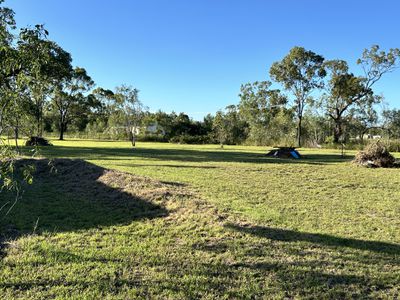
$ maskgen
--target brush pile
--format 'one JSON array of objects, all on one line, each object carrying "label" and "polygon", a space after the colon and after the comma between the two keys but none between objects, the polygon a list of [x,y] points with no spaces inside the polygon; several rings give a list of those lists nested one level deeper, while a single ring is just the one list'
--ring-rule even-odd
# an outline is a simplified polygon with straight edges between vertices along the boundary
[{"label": "brush pile", "polygon": [[396,160],[393,155],[391,155],[385,146],[379,141],[368,145],[364,150],[357,153],[353,161],[357,165],[375,168],[388,168],[395,167],[396,163]]}]

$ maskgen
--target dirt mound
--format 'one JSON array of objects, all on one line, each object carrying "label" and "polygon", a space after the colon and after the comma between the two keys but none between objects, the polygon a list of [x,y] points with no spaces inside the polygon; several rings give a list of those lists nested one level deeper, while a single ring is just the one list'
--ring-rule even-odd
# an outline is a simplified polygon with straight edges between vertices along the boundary
[{"label": "dirt mound", "polygon": [[393,155],[391,155],[387,149],[382,143],[378,141],[378,142],[370,144],[362,151],[358,152],[355,157],[353,161],[355,164],[368,167],[379,167],[386,168],[395,167],[396,163],[396,160]]},{"label": "dirt mound", "polygon": [[28,146],[52,146],[52,144],[46,139],[42,137],[32,136],[26,141],[25,145]]},{"label": "dirt mound", "polygon": [[273,149],[266,154],[267,157],[281,158],[300,159],[301,157],[300,153],[293,147],[280,147],[277,149]]}]

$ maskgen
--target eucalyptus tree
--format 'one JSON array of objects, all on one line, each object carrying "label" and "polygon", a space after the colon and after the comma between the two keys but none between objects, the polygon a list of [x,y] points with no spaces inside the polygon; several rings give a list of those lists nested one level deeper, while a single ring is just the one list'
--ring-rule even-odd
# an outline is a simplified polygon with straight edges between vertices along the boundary
[{"label": "eucalyptus tree", "polygon": [[400,137],[400,109],[385,109],[382,114],[384,122],[384,126],[388,131],[391,138],[394,138],[399,139]]},{"label": "eucalyptus tree", "polygon": [[349,70],[347,62],[342,60],[329,60],[325,64],[328,75],[328,79],[325,87],[325,91],[321,97],[321,104],[329,118],[334,122],[333,131],[333,142],[338,143],[343,134],[343,128],[346,121],[351,118],[351,114],[354,110],[350,109],[355,103],[355,97],[362,94],[366,96],[358,100],[358,105],[367,104],[362,102],[373,99],[372,94],[372,90],[366,88],[363,83],[363,78],[356,76],[349,72]]},{"label": "eucalyptus tree", "polygon": [[271,134],[276,131],[271,130],[271,126],[275,117],[281,112],[285,112],[286,110],[287,99],[278,89],[271,89],[272,82],[267,81],[257,81],[253,83],[248,83],[241,86],[239,97],[240,97],[240,102],[238,106],[240,117],[248,123],[250,131],[249,133],[249,137],[254,143],[254,140],[258,144],[265,144],[272,136]]},{"label": "eucalyptus tree", "polygon": [[[22,181],[31,182],[31,167],[27,165],[24,167],[21,176],[17,176],[17,171],[15,167],[15,163],[18,153],[12,148],[6,145],[1,137],[5,128],[13,125],[11,121],[19,121],[18,115],[21,109],[20,96],[18,92],[23,91],[21,81],[21,74],[25,71],[29,70],[30,66],[17,48],[15,38],[12,32],[16,27],[14,13],[11,9],[1,6],[4,0],[0,0],[0,193],[4,189],[15,192],[15,200],[12,204],[8,202],[1,204],[0,212],[4,208],[8,206],[7,214],[11,210],[20,197]],[[8,124],[4,124],[6,120]]]},{"label": "eucalyptus tree", "polygon": [[[1,95],[0,100],[0,137],[5,129],[5,118],[7,110],[8,110],[12,100],[9,94],[12,87],[12,82],[15,77],[22,69],[19,58],[19,54],[14,45],[14,38],[12,31],[16,29],[16,23],[14,17],[14,11],[6,7],[0,6],[0,91]],[[0,0],[0,5],[5,1]]]},{"label": "eucalyptus tree", "polygon": [[114,111],[119,118],[126,130],[133,147],[135,147],[136,143],[136,136],[140,129],[145,112],[149,109],[140,101],[138,96],[139,90],[130,86],[122,85],[117,87],[115,93],[115,104]]},{"label": "eucalyptus tree", "polygon": [[293,102],[297,118],[297,143],[299,147],[301,146],[302,126],[303,113],[307,103],[312,100],[311,95],[315,89],[319,89],[323,87],[323,78],[327,75],[324,66],[324,57],[301,47],[293,47],[290,51],[281,61],[273,63],[270,69],[270,75],[273,80],[283,85],[284,89],[292,93],[294,100]]},{"label": "eucalyptus tree", "polygon": [[57,84],[54,90],[52,98],[52,107],[56,110],[58,117],[58,124],[60,133],[59,140],[63,140],[66,131],[69,124],[83,112],[88,106],[90,102],[90,97],[86,94],[94,87],[94,82],[84,68],[76,67],[70,72],[69,76],[64,78],[59,82]]},{"label": "eucalyptus tree", "polygon": [[362,68],[364,73],[363,76],[356,76],[350,72],[346,62],[342,60],[335,60],[327,61],[325,65],[329,75],[325,88],[326,92],[322,95],[322,104],[325,108],[328,116],[333,120],[334,124],[333,134],[334,142],[338,142],[343,133],[343,123],[351,116],[351,112],[359,111],[359,115],[370,115],[374,105],[380,103],[382,98],[373,94],[373,85],[380,80],[384,74],[392,72],[399,66],[400,58],[400,49],[391,49],[386,52],[380,50],[379,46],[375,45],[369,49],[365,49],[361,57],[357,62]]},{"label": "eucalyptus tree", "polygon": [[363,142],[365,136],[369,131],[373,129],[377,129],[381,130],[385,128],[379,123],[379,116],[376,109],[375,110],[374,105],[371,101],[362,107],[355,107],[351,108],[352,112],[351,111],[349,122],[348,121],[349,129],[352,130],[358,136],[361,142]]},{"label": "eucalyptus tree", "polygon": [[34,117],[36,125],[36,135],[41,136],[42,132],[43,114],[45,106],[49,101],[50,96],[53,91],[56,84],[68,77],[72,71],[71,60],[71,55],[56,43],[47,39],[48,33],[41,25],[37,25],[33,28],[28,28],[22,29],[20,35],[18,43],[18,49],[25,60],[30,65],[28,72],[24,73],[26,81],[30,94],[32,105],[32,110],[31,112]]},{"label": "eucalyptus tree", "polygon": [[113,91],[111,90],[99,87],[95,89],[91,93],[94,104],[91,106],[96,108],[98,112],[98,116],[101,118],[103,122],[107,122],[110,115],[113,109],[113,106],[115,102],[115,95]]},{"label": "eucalyptus tree", "polygon": [[226,118],[224,112],[220,110],[216,114],[213,121],[213,129],[215,136],[216,139],[219,143],[222,149],[227,142],[229,133],[229,126]]},{"label": "eucalyptus tree", "polygon": [[245,141],[247,137],[247,131],[248,123],[241,118],[239,111],[238,106],[234,105],[229,105],[223,110],[218,111],[215,116],[212,120],[212,131],[213,129],[215,139],[219,142],[222,149],[224,144],[239,144]]}]

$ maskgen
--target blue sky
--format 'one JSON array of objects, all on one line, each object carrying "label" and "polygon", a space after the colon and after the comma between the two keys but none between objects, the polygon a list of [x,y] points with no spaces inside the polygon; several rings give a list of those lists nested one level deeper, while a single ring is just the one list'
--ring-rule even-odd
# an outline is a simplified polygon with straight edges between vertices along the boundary
[{"label": "blue sky", "polygon": [[[132,85],[140,90],[141,100],[153,111],[157,110],[185,112],[197,120],[230,104],[237,104],[240,85],[246,82],[268,79],[268,69],[273,62],[281,59],[294,45],[302,46],[324,56],[328,59],[339,58],[348,60],[355,74],[361,73],[355,62],[365,48],[378,43],[383,49],[400,47],[400,0],[375,0],[283,0],[279,1],[255,0],[72,0],[66,1],[46,0],[6,0],[5,5],[15,10],[19,27],[43,23],[50,32],[50,37],[72,54],[75,65],[85,67],[98,86],[111,89],[123,83]],[[375,92],[383,94],[391,107],[400,107],[400,69],[388,75],[376,86]]]}]

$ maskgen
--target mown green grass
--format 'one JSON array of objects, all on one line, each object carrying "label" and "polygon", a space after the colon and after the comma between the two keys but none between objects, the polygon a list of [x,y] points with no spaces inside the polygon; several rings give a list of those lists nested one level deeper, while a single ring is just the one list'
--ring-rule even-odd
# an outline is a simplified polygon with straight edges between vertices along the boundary
[{"label": "mown green grass", "polygon": [[2,220],[4,229],[12,223],[21,236],[8,244],[1,262],[0,289],[4,298],[103,298],[107,299],[152,298],[209,298],[397,298],[400,292],[400,169],[369,169],[357,167],[349,163],[354,152],[347,152],[347,158],[341,159],[339,151],[303,149],[304,159],[299,161],[274,159],[263,156],[267,149],[262,147],[226,146],[223,150],[214,145],[201,146],[141,143],[133,150],[127,142],[71,141],[54,141],[55,147],[40,149],[40,155],[47,158],[85,159],[89,167],[97,171],[108,168],[148,177],[155,181],[146,186],[147,192],[163,190],[173,195],[164,200],[144,195],[133,199],[137,205],[133,207],[120,206],[100,199],[121,186],[101,185],[93,178],[80,187],[80,178],[63,181],[60,174],[36,181],[26,192],[11,214]]}]

